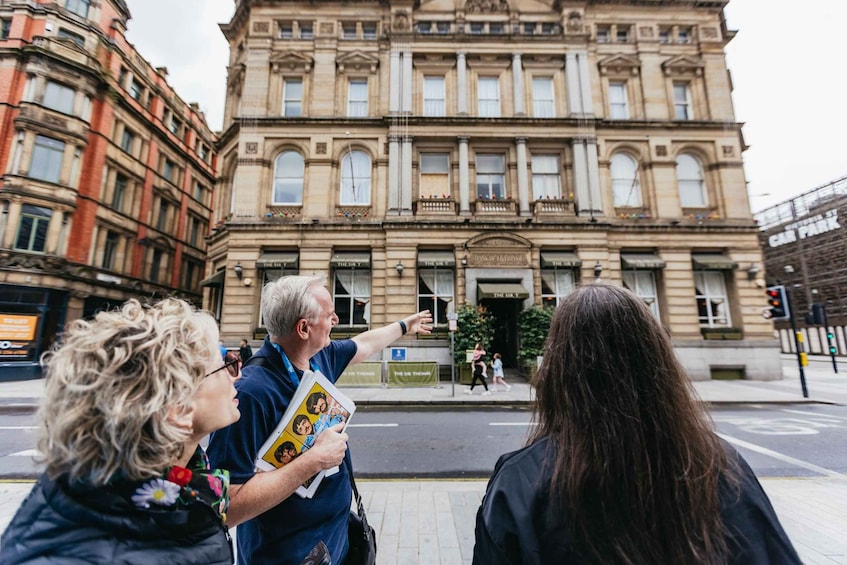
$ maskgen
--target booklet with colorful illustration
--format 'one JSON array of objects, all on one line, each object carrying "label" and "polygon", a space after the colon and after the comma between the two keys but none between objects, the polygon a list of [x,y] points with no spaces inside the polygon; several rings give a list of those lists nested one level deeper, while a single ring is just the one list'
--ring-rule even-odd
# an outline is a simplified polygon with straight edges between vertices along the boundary
[{"label": "booklet with colorful illustration", "polygon": [[[280,422],[260,449],[255,464],[257,470],[270,471],[284,466],[312,447],[318,435],[326,429],[339,424],[344,424],[345,429],[355,409],[355,404],[339,390],[319,372],[305,371],[296,392]],[[338,466],[319,472],[294,491],[303,498],[312,498],[324,477],[338,472]]]}]

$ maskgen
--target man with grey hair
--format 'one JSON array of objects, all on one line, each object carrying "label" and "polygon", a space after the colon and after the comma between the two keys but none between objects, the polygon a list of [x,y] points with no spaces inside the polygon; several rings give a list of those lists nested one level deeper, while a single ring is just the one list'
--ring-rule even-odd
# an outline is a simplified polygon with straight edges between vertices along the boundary
[{"label": "man with grey hair", "polygon": [[255,473],[254,463],[258,451],[281,419],[306,369],[318,371],[335,383],[347,366],[367,360],[405,334],[431,333],[432,314],[428,311],[422,311],[382,327],[365,332],[346,340],[331,340],[330,331],[338,322],[332,297],[320,277],[288,276],[267,284],[263,291],[262,314],[269,336],[242,371],[243,378],[236,383],[241,417],[239,422],[212,435],[208,452],[213,465],[230,470],[231,478],[229,515],[238,524],[238,564],[256,563],[299,564],[318,542],[325,542],[334,563],[344,563],[348,549],[347,524],[352,494],[348,465],[341,465],[339,472],[325,478],[312,499],[290,496],[300,485],[319,471],[339,465],[350,456],[346,448],[347,434],[341,432],[342,425],[328,428],[318,436],[314,445],[284,467],[270,472]]}]

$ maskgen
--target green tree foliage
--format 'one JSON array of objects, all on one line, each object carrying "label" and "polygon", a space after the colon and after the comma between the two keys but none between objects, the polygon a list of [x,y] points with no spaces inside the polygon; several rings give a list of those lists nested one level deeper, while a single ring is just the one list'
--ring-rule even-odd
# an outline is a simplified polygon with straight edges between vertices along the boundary
[{"label": "green tree foliage", "polygon": [[458,326],[454,338],[454,359],[457,365],[466,364],[465,351],[473,348],[477,342],[482,342],[483,348],[487,349],[493,337],[494,331],[494,320],[484,307],[465,303],[457,309],[458,319]]},{"label": "green tree foliage", "polygon": [[537,356],[542,355],[548,335],[554,309],[534,306],[529,309],[521,312],[519,321],[520,343],[518,355],[524,367],[534,367]]}]

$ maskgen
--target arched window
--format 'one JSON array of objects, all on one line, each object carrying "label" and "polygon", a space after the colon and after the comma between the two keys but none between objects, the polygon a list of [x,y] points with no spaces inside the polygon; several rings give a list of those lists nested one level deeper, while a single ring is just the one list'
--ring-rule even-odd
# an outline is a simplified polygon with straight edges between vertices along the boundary
[{"label": "arched window", "polygon": [[676,160],[676,170],[680,203],[683,208],[692,207],[705,207],[707,204],[702,168],[700,162],[694,157],[688,154],[680,154]]},{"label": "arched window", "polygon": [[615,207],[638,207],[642,206],[640,190],[640,186],[638,178],[638,164],[636,160],[628,154],[622,153],[617,153],[611,156],[610,165],[613,198]]},{"label": "arched window", "polygon": [[273,204],[302,204],[305,165],[303,157],[297,151],[285,151],[276,158],[274,174]]},{"label": "arched window", "polygon": [[340,205],[370,205],[371,171],[371,160],[365,152],[355,150],[345,154],[341,162],[341,192]]}]

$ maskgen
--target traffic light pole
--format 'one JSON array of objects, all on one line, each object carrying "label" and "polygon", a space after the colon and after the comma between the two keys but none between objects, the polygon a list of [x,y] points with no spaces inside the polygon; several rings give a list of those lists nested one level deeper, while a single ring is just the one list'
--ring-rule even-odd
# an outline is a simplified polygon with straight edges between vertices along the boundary
[{"label": "traffic light pole", "polygon": [[829,328],[828,319],[825,307],[823,307],[823,315],[824,327],[826,331],[827,339],[827,343],[832,362],[834,373],[837,374],[838,370],[836,358],[836,347],[833,341],[834,337],[834,332],[831,332]]},{"label": "traffic light pole", "polygon": [[786,298],[788,306],[790,322],[793,334],[801,384],[803,397],[808,398],[809,396],[806,383],[803,359],[803,355],[801,351],[801,344],[797,330],[794,313],[794,309],[791,300],[789,289],[786,286],[785,290]]}]

